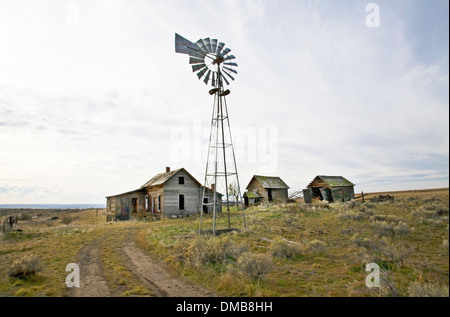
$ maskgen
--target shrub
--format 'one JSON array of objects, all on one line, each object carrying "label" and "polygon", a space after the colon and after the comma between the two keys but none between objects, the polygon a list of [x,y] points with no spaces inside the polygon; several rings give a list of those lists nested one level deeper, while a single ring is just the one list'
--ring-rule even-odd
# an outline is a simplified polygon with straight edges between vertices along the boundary
[{"label": "shrub", "polygon": [[442,220],[436,219],[430,218],[432,219],[424,218],[420,218],[420,223],[426,225],[433,227],[438,227],[442,225]]},{"label": "shrub", "polygon": [[407,223],[401,221],[397,224],[384,221],[375,221],[373,224],[374,231],[381,236],[388,236],[393,237],[404,236],[410,233],[410,228]]},{"label": "shrub", "polygon": [[66,215],[63,215],[61,219],[61,223],[65,224],[66,225],[67,225],[74,221],[75,219],[76,221],[76,217],[75,217],[68,215],[64,214]]},{"label": "shrub", "polygon": [[32,255],[28,256],[25,256],[21,258],[14,261],[10,267],[9,272],[9,276],[11,276],[19,278],[24,278],[33,275],[41,270],[39,257]]},{"label": "shrub", "polygon": [[251,216],[248,216],[246,220],[247,220],[247,224],[251,225],[252,226],[264,226],[265,224],[263,220],[258,217],[254,215],[249,215]]},{"label": "shrub", "polygon": [[404,264],[403,261],[412,254],[415,252],[414,248],[403,244],[391,243],[386,240],[387,239],[382,238],[379,244],[376,248],[376,251],[386,258],[389,261],[396,263]]},{"label": "shrub", "polygon": [[449,287],[445,285],[440,285],[436,283],[428,283],[414,282],[409,285],[408,290],[409,296],[414,297],[449,297]]},{"label": "shrub", "polygon": [[419,218],[423,218],[427,219],[434,218],[438,218],[444,216],[448,216],[449,212],[449,208],[441,205],[431,205],[427,206],[422,206],[418,209],[414,211],[411,213],[412,217]]},{"label": "shrub", "polygon": [[380,285],[379,292],[380,296],[389,297],[395,296],[393,297],[395,297],[399,295],[399,293],[397,289],[395,284],[389,277],[388,271],[381,268],[380,269]]},{"label": "shrub", "polygon": [[352,201],[348,201],[344,203],[344,207],[347,209],[352,209],[360,205],[360,202],[359,202],[355,200],[350,200]]},{"label": "shrub", "polygon": [[374,211],[370,210],[368,206],[366,205],[361,206],[358,210],[359,210],[359,212],[363,213],[368,216],[374,215]]},{"label": "shrub", "polygon": [[357,212],[350,210],[346,211],[344,211],[340,213],[337,217],[338,219],[345,220],[362,220],[364,216],[363,213]]},{"label": "shrub", "polygon": [[18,216],[18,220],[27,221],[25,220],[30,220],[32,219],[32,215],[29,213],[25,211],[25,212],[20,213]]},{"label": "shrub", "polygon": [[236,263],[236,268],[243,276],[247,276],[254,279],[258,279],[271,270],[273,262],[270,256],[263,254],[257,254],[249,252],[246,252],[241,255]]},{"label": "shrub", "polygon": [[198,266],[202,264],[213,263],[221,263],[231,254],[229,240],[220,240],[216,237],[211,237],[201,236],[195,239],[193,244],[189,247],[185,256],[189,263],[194,266]]},{"label": "shrub", "polygon": [[277,241],[272,242],[271,248],[271,252],[272,256],[282,258],[292,258],[301,255],[301,250],[300,246],[288,243],[284,241],[280,240],[275,240]]},{"label": "shrub", "polygon": [[243,253],[247,252],[249,249],[247,245],[243,244],[234,244],[229,238],[223,239],[216,237],[199,236],[190,244],[183,244],[179,246],[179,249],[182,253],[181,257],[190,265],[196,267],[206,264],[216,264],[223,263],[228,259],[236,259]]},{"label": "shrub", "polygon": [[397,223],[401,222],[401,219],[399,217],[392,215],[382,215],[378,214],[370,217],[369,221],[371,222],[380,221],[385,221],[391,223]]},{"label": "shrub", "polygon": [[366,249],[371,250],[375,248],[375,242],[367,238],[362,239],[360,238],[358,233],[355,233],[350,240],[352,243],[358,247],[362,247]]},{"label": "shrub", "polygon": [[359,235],[355,234],[351,239],[354,244],[359,247],[363,247],[366,251],[365,257],[372,262],[378,262],[386,261],[394,263],[399,263],[404,266],[404,260],[408,257],[415,252],[414,248],[404,244],[390,242],[384,237],[378,240],[374,241],[366,238],[364,239],[360,239]]},{"label": "shrub", "polygon": [[327,249],[327,245],[325,242],[317,240],[312,240],[307,243],[306,249],[314,253],[321,254],[321,253],[325,253]]},{"label": "shrub", "polygon": [[287,216],[283,221],[283,223],[291,227],[298,229],[303,229],[303,227],[300,222],[298,218],[294,216]]}]

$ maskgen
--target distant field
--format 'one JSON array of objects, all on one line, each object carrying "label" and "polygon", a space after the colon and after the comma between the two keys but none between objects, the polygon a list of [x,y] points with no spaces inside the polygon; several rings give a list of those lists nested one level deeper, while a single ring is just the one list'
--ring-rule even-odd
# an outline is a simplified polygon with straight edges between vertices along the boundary
[{"label": "distant field", "polygon": [[73,209],[82,209],[99,208],[103,208],[107,207],[103,204],[0,204],[0,212],[4,209],[26,209],[53,210],[58,209],[62,210]]},{"label": "distant field", "polygon": [[[418,195],[426,195],[434,193],[444,192],[448,192],[450,188],[435,188],[433,189],[427,189],[413,190],[395,191],[375,192],[371,192],[365,193],[364,191],[364,197],[369,199],[375,196],[382,195],[391,195],[399,197],[405,196]],[[361,193],[355,193],[355,195],[359,200],[361,197]]]},{"label": "distant field", "polygon": [[[66,276],[65,267],[68,263],[88,263],[97,270],[90,275],[100,279],[99,284],[107,296],[165,296],[161,285],[157,290],[142,278],[136,259],[152,258],[175,277],[201,287],[218,296],[334,296],[367,297],[390,296],[449,296],[449,188],[428,190],[375,193],[365,193],[365,203],[360,200],[344,203],[314,203],[264,204],[246,209],[247,230],[243,230],[241,212],[235,209],[231,210],[231,226],[241,231],[215,237],[198,234],[199,216],[155,221],[140,220],[106,223],[105,209],[92,209],[81,211],[39,210],[16,210],[20,223],[0,240],[0,296],[76,296],[63,284]],[[42,268],[35,274],[25,278],[11,276],[12,264],[26,256],[37,256]],[[375,262],[381,269],[380,287],[366,287],[366,266]],[[387,194],[395,197],[393,201],[369,202],[373,197]],[[227,218],[225,213],[218,215],[218,228],[226,228]],[[208,215],[203,218],[203,229],[211,229],[212,216]],[[138,250],[143,253],[130,262],[129,256],[135,254]],[[96,254],[86,254],[95,248]]]}]

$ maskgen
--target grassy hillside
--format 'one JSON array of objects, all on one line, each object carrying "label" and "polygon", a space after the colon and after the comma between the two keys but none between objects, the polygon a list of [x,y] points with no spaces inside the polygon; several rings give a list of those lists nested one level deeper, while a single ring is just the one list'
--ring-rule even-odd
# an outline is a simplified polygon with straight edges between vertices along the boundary
[{"label": "grassy hillside", "polygon": [[[218,295],[227,296],[448,296],[449,266],[448,229],[449,193],[448,189],[425,192],[409,192],[395,195],[394,201],[380,202],[354,202],[329,204],[316,203],[308,205],[297,203],[277,205],[260,205],[246,210],[247,229],[214,237],[198,234],[199,216],[148,222],[138,221],[106,223],[104,210],[97,217],[96,210],[58,213],[58,219],[50,221],[51,213],[35,219],[21,220],[16,228],[22,230],[7,233],[0,242],[0,295],[13,296],[67,296],[65,265],[76,260],[80,251],[92,241],[101,242],[100,263],[106,280],[113,296],[148,296],[152,295],[127,268],[129,264],[122,251],[123,246],[133,242],[148,254],[164,262],[174,274],[214,290]],[[30,277],[17,277],[10,275],[13,261],[22,259],[24,255],[37,256],[42,269]],[[381,269],[380,288],[368,288],[365,283],[367,273],[365,269],[367,263],[377,263]],[[242,229],[242,216],[239,210],[231,210],[231,226]],[[227,216],[223,214],[218,216],[218,228],[226,228]],[[203,229],[211,229],[212,218],[210,214],[203,219]]]}]

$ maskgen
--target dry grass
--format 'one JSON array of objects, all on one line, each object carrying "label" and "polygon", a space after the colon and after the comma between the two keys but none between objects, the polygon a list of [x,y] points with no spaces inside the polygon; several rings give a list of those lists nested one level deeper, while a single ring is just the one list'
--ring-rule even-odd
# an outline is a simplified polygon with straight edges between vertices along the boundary
[{"label": "dry grass", "polygon": [[[58,220],[48,220],[53,214],[42,214],[40,218],[20,221],[16,231],[8,232],[0,242],[0,296],[66,296],[66,289],[63,283],[66,275],[65,266],[74,261],[79,251],[94,239],[102,240],[101,262],[108,284],[115,296],[151,296],[129,269],[127,261],[117,247],[131,241],[150,255],[164,261],[174,273],[215,290],[218,295],[229,296],[439,296],[448,294],[449,267],[448,222],[449,192],[445,190],[393,193],[395,200],[384,202],[359,202],[326,204],[319,202],[308,205],[296,203],[274,205],[266,204],[246,209],[248,229],[215,237],[197,234],[199,218],[193,217],[147,222],[134,222],[106,223],[104,213],[97,217],[95,210],[70,213],[71,221],[67,224],[62,224],[62,213]],[[9,275],[9,270],[14,261],[30,255],[39,255],[42,270],[26,279],[19,279]],[[365,264],[375,261],[382,268],[381,289],[370,289],[365,286]],[[240,210],[231,210],[231,227],[243,229]],[[217,228],[227,228],[227,215],[218,215]],[[212,228],[212,215],[206,215],[203,220],[204,229]]]},{"label": "dry grass", "polygon": [[[175,271],[188,277],[194,281],[216,289],[220,293],[229,296],[409,296],[408,286],[417,278],[419,273],[435,278],[443,285],[448,285],[448,245],[445,241],[448,237],[446,211],[448,207],[448,191],[427,192],[420,195],[401,195],[393,201],[373,203],[352,202],[331,204],[318,203],[306,205],[300,203],[277,205],[263,204],[246,210],[248,230],[226,237],[232,245],[245,244],[252,254],[259,254],[272,259],[272,269],[264,274],[264,279],[254,279],[250,273],[247,279],[236,273],[236,258],[218,264],[198,263],[195,270],[185,261],[174,255],[167,242],[173,247],[181,244],[176,238],[178,234],[174,226],[154,228],[147,238],[149,242],[148,249],[169,262]],[[367,273],[363,270],[365,263],[377,262],[383,270],[383,287],[376,291],[367,288],[364,282]],[[439,220],[439,225],[435,226],[423,222],[423,215],[412,214],[417,210],[432,210],[432,219],[427,212],[427,219]],[[195,229],[198,219],[183,219],[181,227]],[[231,217],[237,227],[241,226],[239,212],[235,211]],[[191,245],[197,237],[184,236],[183,244]],[[225,217],[219,216],[218,223],[225,225]],[[209,238],[224,242],[224,236]],[[172,229],[170,239],[167,232]]]}]

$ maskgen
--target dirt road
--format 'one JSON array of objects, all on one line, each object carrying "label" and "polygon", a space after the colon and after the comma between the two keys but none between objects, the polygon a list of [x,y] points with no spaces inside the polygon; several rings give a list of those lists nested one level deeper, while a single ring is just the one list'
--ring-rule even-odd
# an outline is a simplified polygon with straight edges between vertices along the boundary
[{"label": "dirt road", "polygon": [[143,253],[140,249],[133,245],[123,247],[124,250],[130,261],[130,266],[132,271],[142,282],[145,286],[158,296],[167,297],[209,297],[214,296],[212,293],[198,286],[195,286],[182,279],[173,276],[165,269],[164,264],[151,258]]},{"label": "dirt road", "polygon": [[79,252],[79,260],[77,261],[80,268],[80,287],[69,288],[68,291],[69,296],[76,297],[110,297],[110,292],[105,279],[103,278],[100,257],[100,241],[97,238]]},{"label": "dirt road", "polygon": [[[124,265],[141,281],[141,286],[149,290],[149,293],[159,297],[210,297],[215,295],[213,293],[201,287],[192,284],[182,278],[174,276],[167,270],[165,264],[150,257],[132,243],[128,243],[117,246],[124,255],[127,261]],[[107,239],[103,239],[95,238],[88,245],[80,250],[76,260],[80,268],[80,287],[69,288],[67,294],[72,297],[104,297],[115,296],[111,291],[103,274],[101,256],[100,250]],[[125,239],[125,241],[133,241],[133,239]]]}]

